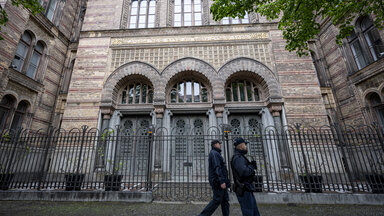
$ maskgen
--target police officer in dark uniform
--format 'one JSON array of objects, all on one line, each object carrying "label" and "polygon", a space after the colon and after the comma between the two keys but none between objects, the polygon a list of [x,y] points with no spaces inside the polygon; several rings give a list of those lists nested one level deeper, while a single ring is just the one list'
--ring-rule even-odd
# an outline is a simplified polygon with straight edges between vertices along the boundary
[{"label": "police officer in dark uniform", "polygon": [[234,186],[233,188],[235,192],[241,208],[243,216],[260,216],[260,215],[253,192],[254,192],[256,188],[254,184],[255,169],[257,168],[255,161],[250,162],[245,156],[247,153],[247,142],[242,138],[236,138],[234,142],[235,152],[232,158],[231,163],[231,167],[233,171]]},{"label": "police officer in dark uniform", "polygon": [[227,188],[231,186],[228,177],[228,173],[226,165],[222,156],[221,155],[221,141],[217,140],[213,140],[211,143],[212,149],[209,154],[209,159],[208,157],[209,165],[209,182],[212,188],[213,192],[213,198],[200,214],[201,216],[205,216],[212,215],[219,205],[221,205],[222,213],[223,216],[229,216],[229,198]]}]

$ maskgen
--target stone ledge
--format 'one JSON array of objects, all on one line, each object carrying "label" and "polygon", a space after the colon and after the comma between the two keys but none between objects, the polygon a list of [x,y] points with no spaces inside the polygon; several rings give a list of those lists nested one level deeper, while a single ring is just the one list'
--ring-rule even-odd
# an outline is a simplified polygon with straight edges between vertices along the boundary
[{"label": "stone ledge", "polygon": [[110,191],[108,192],[104,191],[0,191],[0,200],[28,200],[51,201],[109,201],[132,202],[152,202],[153,199],[152,192],[121,192],[123,191],[116,192]]}]

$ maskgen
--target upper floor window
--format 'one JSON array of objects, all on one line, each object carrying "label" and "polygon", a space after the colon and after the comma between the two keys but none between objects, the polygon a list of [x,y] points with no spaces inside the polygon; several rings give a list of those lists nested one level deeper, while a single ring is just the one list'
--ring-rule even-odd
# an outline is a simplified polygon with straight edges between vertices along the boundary
[{"label": "upper floor window", "polygon": [[34,78],[40,61],[43,54],[44,47],[42,43],[42,42],[39,41],[34,48],[33,52],[28,68],[26,72],[26,75],[32,78]]},{"label": "upper floor window", "polygon": [[190,103],[207,102],[209,101],[209,97],[208,90],[206,87],[206,85],[202,83],[195,80],[185,80],[175,83],[170,92],[170,102],[173,103]]},{"label": "upper floor window", "polygon": [[348,43],[351,50],[353,59],[355,63],[356,69],[353,69],[354,71],[359,70],[365,67],[371,63],[383,57],[384,57],[384,45],[378,31],[374,26],[372,20],[367,16],[359,19],[356,23],[355,29],[351,31],[351,35],[348,38]]},{"label": "upper floor window", "polygon": [[246,12],[246,16],[245,14],[244,18],[240,19],[239,17],[234,18],[230,17],[226,17],[221,20],[221,23],[224,24],[248,24],[249,22],[248,12],[247,14]]},{"label": "upper floor window", "polygon": [[11,67],[20,72],[25,74],[30,78],[34,79],[37,71],[41,62],[42,57],[44,53],[44,43],[41,41],[39,41],[34,45],[35,38],[28,32],[24,32],[17,47],[17,48]]},{"label": "upper floor window", "polygon": [[246,101],[250,102],[255,101],[260,101],[260,96],[259,89],[256,84],[250,81],[246,80],[235,80],[231,82],[229,82],[226,86],[226,101],[229,102],[235,102]]},{"label": "upper floor window", "polygon": [[120,99],[121,104],[144,104],[153,103],[153,88],[149,84],[142,82],[133,82],[124,87],[120,95],[121,101]]},{"label": "upper floor window", "polygon": [[202,11],[201,0],[175,0],[174,17],[174,26],[178,27],[181,26],[195,26],[202,25]]},{"label": "upper floor window", "polygon": [[26,32],[25,31],[21,38],[17,47],[16,53],[12,62],[12,67],[16,70],[20,72],[21,72],[28,54],[29,53],[32,46],[32,36],[30,33]]},{"label": "upper floor window", "polygon": [[39,0],[39,2],[45,10],[45,12],[44,12],[47,18],[51,21],[53,21],[55,17],[58,12],[58,1],[60,0]]},{"label": "upper floor window", "polygon": [[129,26],[129,28],[151,28],[155,27],[156,2],[155,0],[149,0],[151,1],[143,0],[136,0],[132,2],[131,7]]}]

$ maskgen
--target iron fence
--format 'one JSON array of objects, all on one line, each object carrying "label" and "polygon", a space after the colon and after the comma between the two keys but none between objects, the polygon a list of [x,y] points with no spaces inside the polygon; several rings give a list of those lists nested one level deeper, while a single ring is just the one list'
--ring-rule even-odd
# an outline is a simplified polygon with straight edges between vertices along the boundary
[{"label": "iron fence", "polygon": [[168,130],[164,128],[139,128],[135,130],[129,130],[119,127],[106,129],[102,131],[85,127],[68,131],[62,130],[52,130],[48,132],[23,130],[13,131],[2,131],[0,139],[0,189],[73,190],[97,190],[152,191],[156,200],[209,200],[211,196],[211,189],[208,182],[208,155],[211,148],[210,141],[218,138],[224,142],[222,154],[229,168],[229,162],[233,152],[232,140],[237,137],[244,137],[248,142],[248,157],[258,163],[256,183],[259,192],[285,191],[308,192],[339,192],[348,193],[363,192],[384,193],[384,147],[382,130],[373,126],[351,127],[336,127],[304,128],[299,125],[279,129],[272,127],[247,128],[246,133],[241,134],[229,127],[219,128],[212,127],[205,131],[200,128],[191,129],[175,128]]}]

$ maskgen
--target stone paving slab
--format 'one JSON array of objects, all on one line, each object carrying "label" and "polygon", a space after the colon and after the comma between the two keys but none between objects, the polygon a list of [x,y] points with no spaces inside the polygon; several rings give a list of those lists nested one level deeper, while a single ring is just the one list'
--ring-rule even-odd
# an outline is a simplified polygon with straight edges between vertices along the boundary
[{"label": "stone paving slab", "polygon": [[[165,216],[181,216],[198,215],[200,211],[204,208],[206,204],[178,203],[163,203],[159,202],[149,203],[104,202],[60,202],[38,201],[0,201],[0,215],[3,216],[42,216],[46,215],[51,216],[69,216],[73,215],[92,216],[100,216],[104,215],[113,216],[127,215],[134,216],[148,215]],[[262,216],[277,216],[281,215],[288,216],[348,216],[384,216],[384,205],[378,206],[352,205],[296,205],[292,204],[286,205],[260,204],[259,208]],[[241,215],[240,206],[234,203],[231,207],[231,215]],[[222,215],[219,208],[213,215],[216,216]]]}]

